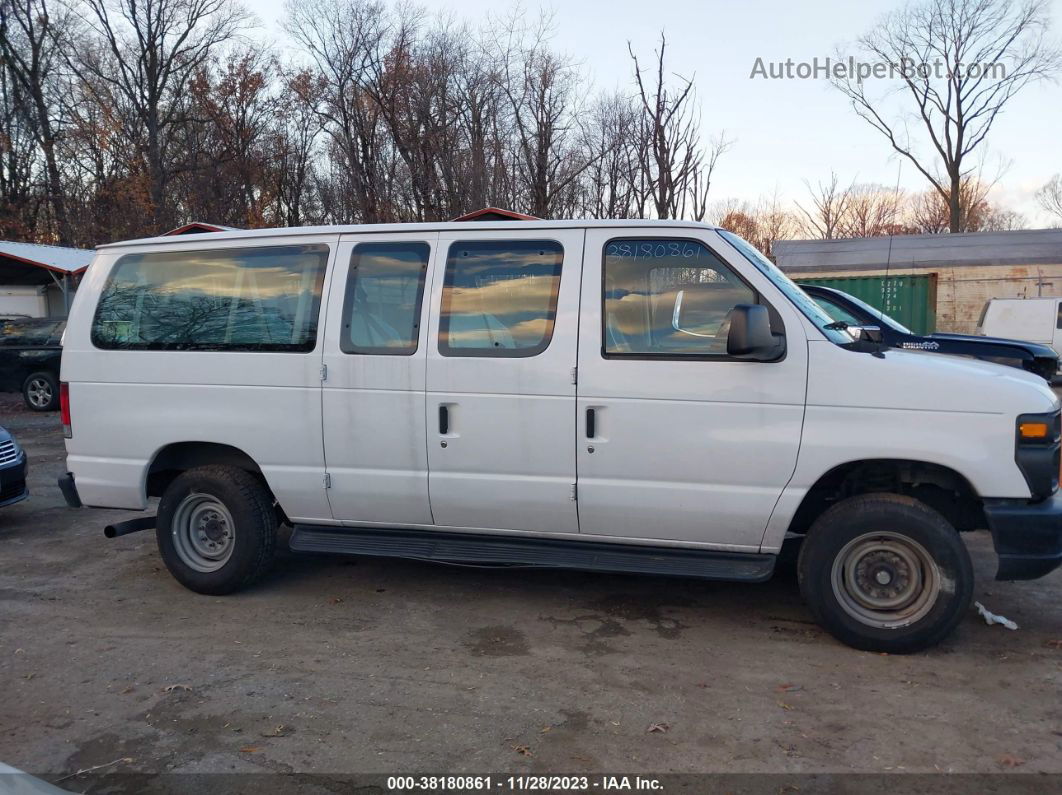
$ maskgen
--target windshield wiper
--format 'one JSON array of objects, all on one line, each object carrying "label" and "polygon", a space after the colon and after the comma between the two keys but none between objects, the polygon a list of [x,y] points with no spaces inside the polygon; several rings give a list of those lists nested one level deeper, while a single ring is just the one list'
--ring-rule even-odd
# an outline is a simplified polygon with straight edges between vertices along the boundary
[{"label": "windshield wiper", "polygon": [[848,329],[850,326],[850,324],[842,320],[838,320],[825,325],[823,328],[827,330],[839,330],[843,331]]}]

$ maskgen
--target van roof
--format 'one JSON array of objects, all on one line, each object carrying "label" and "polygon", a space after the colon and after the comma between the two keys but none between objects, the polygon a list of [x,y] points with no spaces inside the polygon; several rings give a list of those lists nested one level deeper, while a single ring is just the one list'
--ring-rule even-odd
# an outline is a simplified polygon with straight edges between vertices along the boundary
[{"label": "van roof", "polygon": [[291,237],[309,235],[340,234],[367,234],[452,231],[465,232],[478,230],[495,231],[518,231],[584,228],[628,228],[633,226],[644,227],[715,229],[719,227],[699,222],[676,220],[653,220],[647,219],[603,220],[571,219],[573,220],[481,221],[411,223],[345,225],[267,228],[250,230],[238,229],[184,236],[162,236],[101,244],[97,249],[163,244],[170,246],[181,243],[200,247],[213,241]]}]

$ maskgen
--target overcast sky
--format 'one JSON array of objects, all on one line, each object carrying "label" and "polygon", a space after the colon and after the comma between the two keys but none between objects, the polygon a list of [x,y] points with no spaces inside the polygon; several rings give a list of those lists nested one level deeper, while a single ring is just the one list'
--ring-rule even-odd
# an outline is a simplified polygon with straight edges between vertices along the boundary
[{"label": "overcast sky", "polygon": [[[735,145],[720,161],[712,192],[715,200],[733,196],[748,200],[776,192],[784,199],[801,199],[808,193],[803,180],[826,180],[832,168],[842,181],[876,182],[921,190],[927,183],[910,165],[891,155],[887,142],[853,113],[843,97],[823,80],[777,80],[749,79],[758,56],[767,61],[809,61],[834,55],[838,47],[866,32],[881,15],[900,4],[878,0],[746,0],[740,3],[715,0],[583,0],[553,3],[524,0],[526,13],[537,15],[540,7],[553,10],[556,24],[555,47],[581,62],[597,90],[629,86],[631,70],[627,41],[641,54],[651,58],[662,30],[667,33],[669,70],[695,78],[706,136],[725,130]],[[1054,173],[1062,172],[1062,84],[1046,83],[1026,88],[997,120],[988,141],[986,173],[993,177],[1006,165],[993,198],[1024,214],[1030,226],[1044,225],[1048,218],[1038,210],[1032,194]],[[514,7],[508,0],[422,0],[418,6],[479,24]],[[285,46],[288,42],[282,30],[283,0],[259,0],[250,5],[263,22],[263,33]],[[1062,38],[1062,0],[1051,0],[1053,36]]]}]

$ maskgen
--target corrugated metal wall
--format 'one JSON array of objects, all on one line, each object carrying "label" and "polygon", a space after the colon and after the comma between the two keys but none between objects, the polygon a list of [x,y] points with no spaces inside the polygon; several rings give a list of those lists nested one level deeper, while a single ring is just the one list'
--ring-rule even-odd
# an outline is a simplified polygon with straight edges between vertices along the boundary
[{"label": "corrugated metal wall", "polygon": [[799,282],[811,283],[840,290],[850,294],[881,310],[918,334],[932,333],[936,326],[936,274],[916,275],[875,275],[844,277],[803,277],[797,274],[793,274]]}]

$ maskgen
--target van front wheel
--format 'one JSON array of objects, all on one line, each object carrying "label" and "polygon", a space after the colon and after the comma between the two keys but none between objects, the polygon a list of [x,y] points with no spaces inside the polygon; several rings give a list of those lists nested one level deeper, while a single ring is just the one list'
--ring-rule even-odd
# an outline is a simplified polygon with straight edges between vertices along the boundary
[{"label": "van front wheel", "polygon": [[258,479],[244,470],[226,466],[203,466],[184,472],[171,483],[162,496],[157,515],[156,537],[160,553],[169,571],[184,586],[198,593],[217,595],[230,593],[251,584],[267,571],[272,561],[276,542],[277,521],[270,493]]},{"label": "van front wheel", "polygon": [[801,591],[816,620],[837,639],[860,650],[894,653],[911,653],[933,646],[949,634],[961,620],[972,600],[974,578],[969,555],[957,531],[937,512],[915,499],[896,494],[870,494],[848,498],[829,509],[813,524],[802,547],[797,569]]}]

